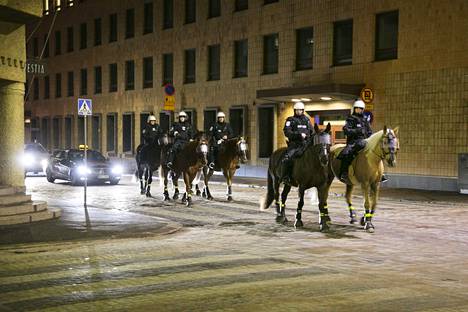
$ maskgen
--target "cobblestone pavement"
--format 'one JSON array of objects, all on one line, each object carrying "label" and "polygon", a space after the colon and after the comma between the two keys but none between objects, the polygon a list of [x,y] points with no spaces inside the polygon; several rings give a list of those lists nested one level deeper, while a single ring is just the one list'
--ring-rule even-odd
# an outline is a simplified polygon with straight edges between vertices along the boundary
[{"label": "cobblestone pavement", "polygon": [[[348,224],[346,206],[339,184],[332,189],[329,206],[333,224],[330,233],[320,233],[318,229],[318,209],[307,199],[303,218],[306,228],[296,231],[292,225],[297,197],[295,192],[291,192],[288,208],[289,225],[275,225],[273,210],[259,212],[258,203],[266,188],[241,185],[233,186],[235,202],[230,203],[225,200],[225,187],[218,184],[212,186],[214,202],[195,197],[193,207],[187,208],[179,202],[164,202],[158,197],[148,199],[139,195],[137,186],[127,177],[120,186],[91,186],[89,220],[87,227],[80,202],[82,190],[63,183],[51,185],[41,178],[27,178],[27,187],[35,199],[47,199],[50,205],[63,207],[63,220],[43,223],[43,231],[69,228],[92,235],[67,237],[51,241],[44,239],[20,243],[3,243],[0,247],[0,311],[215,311],[468,311],[468,206],[463,197],[454,196],[455,200],[433,196],[430,200],[396,191],[384,193],[379,203],[374,224],[377,232],[369,235],[358,226]],[[154,228],[140,225],[146,222],[165,225]],[[355,207],[363,200],[359,197],[355,199]],[[159,186],[154,189],[154,196],[161,191]],[[170,227],[172,231],[158,231]]]}]

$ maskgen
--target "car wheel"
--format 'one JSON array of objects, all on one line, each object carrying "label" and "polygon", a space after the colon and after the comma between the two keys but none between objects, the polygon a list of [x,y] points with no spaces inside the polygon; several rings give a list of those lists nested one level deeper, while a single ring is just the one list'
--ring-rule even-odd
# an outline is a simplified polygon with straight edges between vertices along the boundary
[{"label": "car wheel", "polygon": [[48,182],[53,183],[54,183],[55,179],[52,174],[51,170],[48,167],[46,170],[46,178]]},{"label": "car wheel", "polygon": [[114,179],[111,178],[109,182],[110,182],[111,185],[117,185],[119,183],[120,179],[112,178]]}]

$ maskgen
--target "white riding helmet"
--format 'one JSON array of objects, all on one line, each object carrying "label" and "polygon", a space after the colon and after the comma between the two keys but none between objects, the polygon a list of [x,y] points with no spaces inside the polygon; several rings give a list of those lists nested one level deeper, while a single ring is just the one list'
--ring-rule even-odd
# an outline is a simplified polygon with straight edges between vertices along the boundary
[{"label": "white riding helmet", "polygon": [[183,111],[180,112],[178,117],[181,118],[179,117],[183,117],[187,118],[189,116]]},{"label": "white riding helmet", "polygon": [[294,105],[293,109],[296,110],[304,110],[305,108],[304,103],[302,102],[296,102]]},{"label": "white riding helmet", "polygon": [[353,105],[353,112],[355,108],[360,108],[365,109],[365,103],[361,100],[356,100]]},{"label": "white riding helmet", "polygon": [[150,123],[150,121],[156,121],[156,117],[154,115],[150,115],[149,117],[148,115],[147,122],[148,123]]},{"label": "white riding helmet", "polygon": [[218,111],[217,118],[221,118],[221,117],[225,118],[225,113],[223,112],[219,112]]}]

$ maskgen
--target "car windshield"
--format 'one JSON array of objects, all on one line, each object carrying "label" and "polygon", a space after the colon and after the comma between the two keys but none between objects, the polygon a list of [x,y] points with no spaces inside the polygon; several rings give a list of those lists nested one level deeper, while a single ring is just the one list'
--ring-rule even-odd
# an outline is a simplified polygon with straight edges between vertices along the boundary
[{"label": "car windshield", "polygon": [[[96,151],[88,150],[87,153],[87,159],[91,161],[104,161],[106,160],[104,156],[103,155]],[[69,152],[69,156],[70,160],[75,161],[79,161],[83,160],[84,156],[84,151],[80,151],[76,150],[75,151],[71,151]]]},{"label": "car windshield", "polygon": [[36,144],[27,144],[25,147],[25,152],[32,152],[43,153],[47,153],[46,149],[40,144],[38,143]]}]

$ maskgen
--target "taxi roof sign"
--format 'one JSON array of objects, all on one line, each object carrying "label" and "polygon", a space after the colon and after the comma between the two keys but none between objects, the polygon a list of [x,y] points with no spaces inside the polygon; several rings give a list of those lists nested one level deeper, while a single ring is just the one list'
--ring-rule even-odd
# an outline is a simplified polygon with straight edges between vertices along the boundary
[{"label": "taxi roof sign", "polygon": [[87,145],[81,144],[79,146],[79,150],[86,150],[84,149],[89,150],[89,147]]}]

